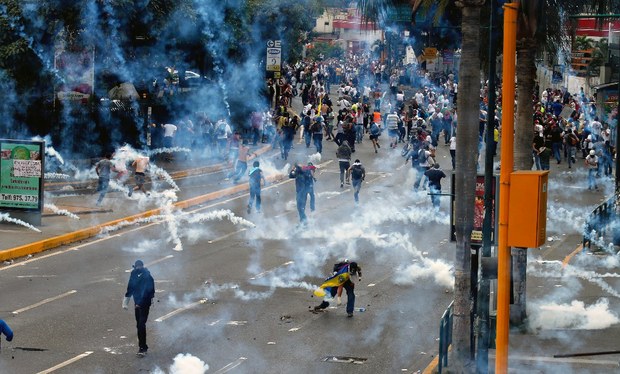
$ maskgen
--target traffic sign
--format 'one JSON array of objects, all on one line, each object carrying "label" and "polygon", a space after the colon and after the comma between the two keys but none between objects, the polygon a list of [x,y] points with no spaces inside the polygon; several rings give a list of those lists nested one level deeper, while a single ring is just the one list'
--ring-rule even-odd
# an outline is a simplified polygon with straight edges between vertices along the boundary
[{"label": "traffic sign", "polygon": [[266,59],[266,71],[279,72],[281,71],[281,40],[267,40]]}]

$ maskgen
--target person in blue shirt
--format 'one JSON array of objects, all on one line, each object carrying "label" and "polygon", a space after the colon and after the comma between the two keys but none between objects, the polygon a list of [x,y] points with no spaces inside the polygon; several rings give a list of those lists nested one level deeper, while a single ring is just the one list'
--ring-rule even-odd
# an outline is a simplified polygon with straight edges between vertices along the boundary
[{"label": "person in blue shirt", "polygon": [[127,309],[131,297],[133,297],[135,305],[135,315],[137,326],[137,330],[139,345],[138,357],[146,355],[148,348],[146,341],[146,324],[148,317],[149,311],[155,291],[154,281],[148,269],[144,267],[144,263],[140,260],[137,260],[134,265],[129,280],[122,306],[125,309]]}]

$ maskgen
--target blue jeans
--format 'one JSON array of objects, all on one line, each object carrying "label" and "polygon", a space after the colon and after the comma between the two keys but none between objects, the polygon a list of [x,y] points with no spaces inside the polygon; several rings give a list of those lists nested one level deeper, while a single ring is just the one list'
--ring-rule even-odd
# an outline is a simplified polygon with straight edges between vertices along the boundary
[{"label": "blue jeans", "polygon": [[362,124],[355,125],[356,142],[361,143],[363,139],[363,131],[364,129]]},{"label": "blue jeans", "polygon": [[533,151],[532,154],[533,154],[534,162],[536,170],[542,170],[542,166],[540,160],[540,158],[537,152]]},{"label": "blue jeans", "polygon": [[100,193],[97,201],[97,205],[99,205],[102,201],[107,192],[109,184],[109,178],[101,178],[98,180],[98,184],[97,191]]},{"label": "blue jeans", "polygon": [[562,143],[560,142],[553,142],[552,145],[553,156],[559,164],[561,161],[561,151]]},{"label": "blue jeans", "polygon": [[354,193],[354,198],[356,203],[360,202],[359,201],[359,193],[361,189],[362,183],[362,179],[352,179],[352,185]]},{"label": "blue jeans", "polygon": [[[347,295],[347,299],[346,312],[349,313],[353,313],[354,309],[355,301],[354,284],[349,280],[343,284],[343,287],[346,291]],[[338,287],[331,287],[329,292],[332,298],[336,296]],[[325,301],[321,301],[323,302],[317,307],[320,309],[325,309],[329,306],[329,302]]]},{"label": "blue jeans", "polygon": [[316,151],[319,153],[322,153],[322,144],[323,134],[321,133],[315,133],[312,135],[314,146],[316,147]]},{"label": "blue jeans", "polygon": [[438,194],[442,192],[439,190],[434,186],[430,186],[430,196],[432,204],[434,208],[439,209],[440,205],[440,196],[436,194]]},{"label": "blue jeans", "polygon": [[309,148],[311,143],[312,133],[304,130],[304,138],[306,147]]},{"label": "blue jeans", "polygon": [[592,189],[593,188],[597,189],[596,179],[597,169],[595,168],[591,168],[589,169],[588,170],[588,189]]},{"label": "blue jeans", "polygon": [[255,200],[256,206],[256,210],[260,212],[261,208],[261,190],[260,185],[256,185],[250,184],[250,190],[249,188],[250,198],[248,208],[251,209],[254,202]]},{"label": "blue jeans", "polygon": [[301,191],[297,191],[296,196],[296,200],[297,208],[300,220],[303,224],[307,219],[305,212],[305,208],[307,200],[307,193],[306,189]]}]

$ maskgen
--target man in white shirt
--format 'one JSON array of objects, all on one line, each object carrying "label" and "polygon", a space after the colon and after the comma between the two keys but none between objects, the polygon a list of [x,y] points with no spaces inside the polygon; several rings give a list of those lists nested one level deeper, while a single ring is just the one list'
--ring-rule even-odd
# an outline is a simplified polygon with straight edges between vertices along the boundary
[{"label": "man in white shirt", "polygon": [[168,123],[163,126],[164,130],[164,147],[168,148],[172,148],[173,144],[173,139],[175,134],[177,130],[177,126]]}]

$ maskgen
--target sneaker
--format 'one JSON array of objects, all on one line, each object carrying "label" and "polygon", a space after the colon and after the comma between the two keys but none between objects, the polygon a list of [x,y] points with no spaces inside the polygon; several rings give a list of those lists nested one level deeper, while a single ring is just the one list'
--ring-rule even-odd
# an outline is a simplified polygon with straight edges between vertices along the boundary
[{"label": "sneaker", "polygon": [[142,349],[142,348],[135,354],[139,357],[143,357],[147,355],[147,349]]},{"label": "sneaker", "polygon": [[343,188],[344,184],[342,183],[340,183],[340,188]]},{"label": "sneaker", "polygon": [[348,313],[347,316],[349,318],[353,317],[353,313]]},{"label": "sneaker", "polygon": [[133,190],[130,190],[128,194],[129,197],[131,197],[133,193]]},{"label": "sneaker", "polygon": [[248,214],[251,213],[251,206],[248,206],[247,208],[247,212]]}]

